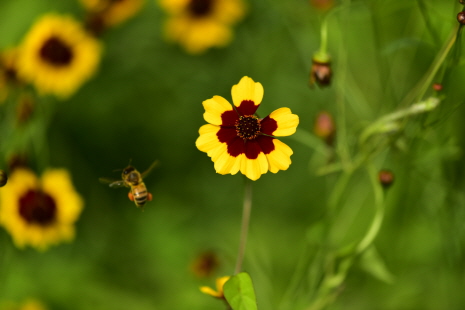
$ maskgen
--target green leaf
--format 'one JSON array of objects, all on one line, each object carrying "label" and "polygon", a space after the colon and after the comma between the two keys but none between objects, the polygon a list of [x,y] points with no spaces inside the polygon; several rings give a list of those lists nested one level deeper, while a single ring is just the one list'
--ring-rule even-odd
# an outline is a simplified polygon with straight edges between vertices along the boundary
[{"label": "green leaf", "polygon": [[387,268],[384,262],[379,254],[376,249],[372,246],[365,251],[362,256],[360,262],[362,268],[367,272],[376,278],[391,285],[394,281],[394,276]]},{"label": "green leaf", "polygon": [[224,295],[227,301],[233,310],[257,310],[256,298],[254,289],[252,281],[248,273],[243,272],[231,277],[225,284],[224,287]]}]

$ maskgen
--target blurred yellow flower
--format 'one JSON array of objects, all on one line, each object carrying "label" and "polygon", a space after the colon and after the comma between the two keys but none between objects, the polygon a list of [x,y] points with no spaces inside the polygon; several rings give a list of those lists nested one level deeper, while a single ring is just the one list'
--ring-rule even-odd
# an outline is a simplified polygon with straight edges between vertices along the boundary
[{"label": "blurred yellow flower", "polygon": [[75,235],[74,224],[77,220],[83,207],[83,200],[75,190],[68,173],[65,169],[53,169],[45,171],[40,181],[32,171],[22,168],[18,168],[11,173],[8,184],[0,190],[0,224],[10,233],[16,246],[21,248],[28,245],[44,251],[51,245],[57,244],[63,241],[71,241]]},{"label": "blurred yellow flower", "polygon": [[132,17],[139,12],[143,5],[145,1],[143,0],[80,0],[83,6],[99,21],[104,25],[101,26],[114,26],[123,22]]},{"label": "blurred yellow flower", "polygon": [[50,93],[65,98],[71,95],[87,80],[96,72],[101,56],[101,44],[83,29],[82,25],[71,17],[54,14],[48,14],[38,20],[26,36],[20,48],[18,59],[18,75],[25,80],[34,84],[38,91],[43,94]]},{"label": "blurred yellow flower", "polygon": [[190,268],[194,275],[200,278],[204,278],[210,276],[215,272],[219,265],[219,259],[216,253],[212,251],[206,251],[201,253],[195,258],[191,264]]},{"label": "blurred yellow flower", "polygon": [[245,13],[245,6],[242,0],[158,0],[160,4],[168,13],[169,17],[165,25],[165,32],[168,39],[179,43],[184,47],[186,51],[192,54],[196,54],[201,53],[211,47],[221,47],[227,45],[232,39],[233,35],[231,27],[241,19]]},{"label": "blurred yellow flower", "polygon": [[201,292],[208,295],[221,299],[224,299],[224,294],[223,287],[226,282],[230,279],[230,276],[223,276],[225,277],[217,278],[216,283],[216,291],[213,289],[209,287],[205,286],[200,287]]},{"label": "blurred yellow flower", "polygon": [[209,124],[203,125],[199,131],[200,135],[196,141],[196,145],[199,150],[206,153],[213,161],[216,172],[220,174],[235,174],[240,171],[251,180],[256,180],[269,171],[276,174],[279,170],[287,170],[291,162],[290,157],[293,153],[291,148],[276,138],[276,136],[289,136],[295,132],[299,122],[298,116],[292,113],[289,108],[281,108],[274,111],[263,119],[258,118],[255,114],[262,100],[264,93],[261,83],[255,83],[250,77],[243,77],[238,84],[232,87],[232,96],[234,107],[223,97],[217,96],[202,102],[205,109],[204,118]]},{"label": "blurred yellow flower", "polygon": [[47,308],[40,302],[34,299],[30,299],[25,301],[25,302],[21,304],[11,303],[7,303],[0,305],[0,310],[47,310]]}]

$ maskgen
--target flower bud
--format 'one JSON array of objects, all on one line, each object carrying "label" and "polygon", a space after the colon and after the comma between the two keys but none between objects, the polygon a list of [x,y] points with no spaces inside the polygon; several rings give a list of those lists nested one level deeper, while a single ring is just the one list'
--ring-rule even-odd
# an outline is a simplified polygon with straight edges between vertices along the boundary
[{"label": "flower bud", "polygon": [[442,84],[438,83],[434,83],[433,85],[433,89],[438,92],[442,90],[443,88]]},{"label": "flower bud", "polygon": [[314,126],[314,131],[315,135],[323,139],[328,145],[333,145],[336,130],[334,121],[332,117],[328,112],[324,111],[322,111],[317,115]]},{"label": "flower bud", "polygon": [[330,86],[332,76],[332,72],[329,55],[324,55],[326,57],[321,57],[322,55],[317,55],[312,58],[312,66],[310,76],[310,85],[312,88],[315,83],[321,87]]},{"label": "flower bud", "polygon": [[1,187],[5,186],[8,180],[8,178],[7,174],[4,170],[0,170],[0,187]]},{"label": "flower bud", "polygon": [[331,9],[334,5],[334,0],[310,0],[310,4],[314,7],[319,10],[325,11]]},{"label": "flower bud", "polygon": [[385,189],[389,188],[392,184],[394,181],[394,175],[390,170],[382,169],[384,170],[380,170],[378,174],[378,178],[380,183],[383,187]]},{"label": "flower bud", "polygon": [[465,25],[465,12],[461,11],[463,12],[459,12],[457,15],[457,19],[458,21],[461,25]]}]

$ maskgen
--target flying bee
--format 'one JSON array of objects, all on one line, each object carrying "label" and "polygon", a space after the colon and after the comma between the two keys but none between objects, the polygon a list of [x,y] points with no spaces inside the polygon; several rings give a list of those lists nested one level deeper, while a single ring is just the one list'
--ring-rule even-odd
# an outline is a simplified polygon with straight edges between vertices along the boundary
[{"label": "flying bee", "polygon": [[128,198],[132,201],[134,201],[137,207],[143,207],[147,201],[152,201],[152,195],[147,189],[145,184],[143,180],[151,171],[158,163],[156,160],[145,172],[141,173],[137,170],[130,164],[122,170],[122,180],[116,180],[105,178],[98,179],[103,183],[111,183],[108,185],[112,188],[127,187],[131,188],[128,194]]}]

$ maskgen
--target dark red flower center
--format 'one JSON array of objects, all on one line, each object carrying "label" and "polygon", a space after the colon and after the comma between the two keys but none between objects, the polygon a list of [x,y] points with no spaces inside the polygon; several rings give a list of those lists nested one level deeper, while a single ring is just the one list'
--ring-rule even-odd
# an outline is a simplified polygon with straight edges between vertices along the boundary
[{"label": "dark red flower center", "polygon": [[73,52],[71,48],[63,41],[56,37],[51,37],[47,40],[46,40],[39,51],[40,57],[44,60],[56,66],[65,66],[71,63],[73,56]]},{"label": "dark red flower center", "polygon": [[237,135],[241,138],[245,140],[249,140],[254,139],[257,137],[261,130],[261,126],[260,121],[256,116],[252,115],[245,115],[239,117],[235,124]]},{"label": "dark red flower center", "polygon": [[190,0],[190,1],[187,7],[188,12],[195,17],[203,17],[207,15],[212,11],[214,2],[216,0]]},{"label": "dark red flower center", "polygon": [[29,190],[26,194],[21,197],[19,201],[19,213],[22,218],[26,221],[31,224],[37,224],[42,226],[46,226],[54,222],[56,218],[57,209],[55,201],[52,197],[47,194],[40,191],[33,190]]}]

